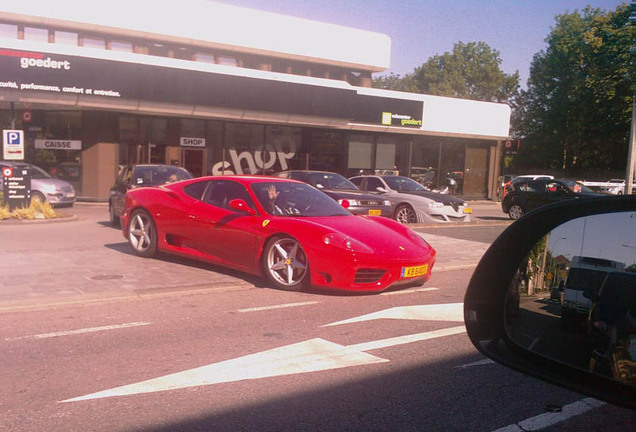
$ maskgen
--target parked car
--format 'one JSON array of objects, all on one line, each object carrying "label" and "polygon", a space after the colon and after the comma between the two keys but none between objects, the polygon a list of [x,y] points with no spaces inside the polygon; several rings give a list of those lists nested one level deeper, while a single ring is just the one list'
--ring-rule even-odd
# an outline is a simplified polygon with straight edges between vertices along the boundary
[{"label": "parked car", "polygon": [[415,180],[401,176],[358,176],[350,179],[360,190],[375,194],[392,201],[395,207],[394,219],[403,224],[410,223],[464,222],[470,222],[471,209],[463,199],[445,194],[431,192]]},{"label": "parked car", "polygon": [[118,226],[120,222],[120,216],[124,203],[124,199],[127,191],[139,187],[156,186],[182,180],[189,179],[193,177],[191,173],[185,169],[177,166],[161,164],[139,164],[137,165],[123,166],[119,168],[119,173],[114,185],[111,187],[109,197],[109,213],[110,223],[114,226]]},{"label": "parked car", "polygon": [[326,194],[303,182],[266,176],[208,176],[156,187],[128,190],[121,219],[123,233],[136,255],[149,258],[159,251],[193,258],[265,277],[277,288],[287,290],[300,290],[311,286],[342,290],[379,292],[391,287],[420,285],[430,278],[436,251],[412,230],[388,218],[373,216],[354,216]]},{"label": "parked car", "polygon": [[5,161],[0,161],[0,168],[9,167],[16,169],[27,168],[31,176],[31,201],[45,202],[54,207],[73,206],[76,199],[76,192],[73,186],[68,182],[64,180],[55,178],[39,167],[25,162]]},{"label": "parked car", "polygon": [[596,193],[579,182],[572,180],[520,179],[513,179],[512,186],[508,191],[501,204],[503,212],[508,214],[510,218],[514,220],[518,219],[526,213],[539,207],[548,204],[559,201],[573,199],[598,196],[603,194]]},{"label": "parked car", "polygon": [[394,207],[391,201],[371,194],[360,191],[358,187],[341,175],[333,172],[302,170],[290,170],[273,174],[274,176],[302,181],[315,187],[331,197],[353,214],[358,214],[393,217]]},{"label": "parked car", "polygon": [[554,176],[550,175],[542,174],[529,174],[525,175],[514,176],[509,180],[505,182],[502,188],[501,193],[501,199],[505,198],[507,192],[513,188],[514,182],[518,182],[528,180],[550,179],[554,179]]},{"label": "parked car", "polygon": [[625,183],[626,185],[625,179],[611,179],[606,183],[610,183],[608,185],[600,187],[600,191],[606,193],[617,195],[623,195],[625,192]]}]

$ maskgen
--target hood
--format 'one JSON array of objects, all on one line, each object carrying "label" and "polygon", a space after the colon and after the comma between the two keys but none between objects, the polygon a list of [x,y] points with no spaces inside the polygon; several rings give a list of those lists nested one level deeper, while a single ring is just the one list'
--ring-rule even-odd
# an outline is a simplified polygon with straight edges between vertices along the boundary
[{"label": "hood", "polygon": [[409,195],[418,196],[429,199],[449,205],[453,204],[458,205],[463,205],[466,203],[463,199],[446,194],[441,194],[433,192],[425,191],[400,191],[399,194],[405,194]]},{"label": "hood", "polygon": [[376,195],[369,194],[361,191],[351,190],[342,190],[324,189],[320,189],[320,190],[334,199],[338,200],[341,199],[350,199],[370,201],[377,201],[381,203],[384,199]]}]

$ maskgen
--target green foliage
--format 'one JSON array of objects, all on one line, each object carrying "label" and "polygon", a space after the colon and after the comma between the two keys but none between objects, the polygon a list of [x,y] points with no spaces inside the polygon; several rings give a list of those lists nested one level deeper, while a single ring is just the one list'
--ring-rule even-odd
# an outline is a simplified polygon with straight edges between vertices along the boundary
[{"label": "green foliage", "polygon": [[0,206],[0,220],[9,219],[13,218],[18,219],[32,220],[35,219],[49,219],[61,217],[51,206],[49,203],[31,202],[30,206],[25,208],[18,208],[10,212],[8,205]]},{"label": "green foliage", "polygon": [[421,66],[415,69],[413,73],[403,77],[394,74],[374,79],[373,86],[380,88],[476,100],[496,102],[507,102],[517,93],[519,82],[519,74],[506,75],[500,68],[502,62],[498,51],[491,49],[485,42],[473,42],[465,44],[460,42],[454,45],[453,52],[434,56]]},{"label": "green foliage", "polygon": [[563,170],[571,175],[581,170],[598,169],[616,170],[625,169],[631,118],[634,71],[633,53],[634,25],[630,20],[631,8],[625,4],[608,13],[588,7],[581,13],[577,12],[556,16],[556,24],[546,39],[547,48],[533,56],[527,90],[521,92],[513,105],[513,135],[524,140],[521,152],[515,160],[516,167],[540,167]]}]

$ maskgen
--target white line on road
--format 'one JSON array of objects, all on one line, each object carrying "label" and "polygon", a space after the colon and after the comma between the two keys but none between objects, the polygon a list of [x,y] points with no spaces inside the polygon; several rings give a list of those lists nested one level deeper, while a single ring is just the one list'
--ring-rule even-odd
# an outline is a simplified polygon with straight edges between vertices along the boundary
[{"label": "white line on road", "polygon": [[461,369],[467,369],[476,366],[488,365],[492,364],[496,364],[496,362],[490,359],[486,359],[475,362],[458,366],[454,368]]},{"label": "white line on road", "polygon": [[399,295],[404,294],[408,294],[420,292],[434,291],[439,290],[439,288],[432,287],[428,288],[421,288],[408,290],[394,291],[384,292],[378,295],[384,296]]},{"label": "white line on road", "polygon": [[243,313],[250,312],[270,310],[286,308],[301,306],[310,305],[319,303],[319,301],[310,301],[306,302],[292,303],[276,305],[260,307],[241,309],[240,308],[237,312]]},{"label": "white line on road", "polygon": [[6,341],[20,340],[31,339],[42,339],[87,333],[88,333],[121,329],[148,325],[152,323],[146,322],[135,322],[131,323],[127,323],[123,324],[88,328],[67,331],[42,334],[19,337],[9,338],[3,339]]},{"label": "white line on road", "polygon": [[586,398],[562,407],[562,411],[554,413],[552,412],[546,413],[533,417],[527,419],[516,424],[511,425],[498,429],[493,432],[520,432],[540,430],[567,420],[570,418],[583,414],[588,411],[605,405],[604,402],[591,398]]},{"label": "white line on road", "polygon": [[367,351],[399,345],[420,341],[459,334],[467,332],[465,326],[456,326],[458,327],[453,327],[421,333],[395,337],[381,340],[359,343],[359,344],[347,346],[347,348],[357,351]]}]

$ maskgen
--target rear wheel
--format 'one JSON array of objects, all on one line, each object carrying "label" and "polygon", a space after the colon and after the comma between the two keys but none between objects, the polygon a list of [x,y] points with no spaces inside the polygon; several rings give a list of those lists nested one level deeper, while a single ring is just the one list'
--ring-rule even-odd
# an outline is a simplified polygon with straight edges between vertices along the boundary
[{"label": "rear wheel", "polygon": [[524,210],[521,206],[517,204],[513,204],[509,209],[508,213],[510,218],[510,219],[515,220],[520,219],[518,218],[522,217],[525,212]]},{"label": "rear wheel", "polygon": [[112,202],[110,203],[109,204],[109,212],[110,224],[115,227],[119,227],[120,226],[120,222],[119,215],[115,214],[114,204]]},{"label": "rear wheel", "polygon": [[395,220],[403,224],[414,223],[416,222],[416,216],[415,212],[412,207],[406,204],[402,204],[396,209],[395,214]]},{"label": "rear wheel", "polygon": [[144,210],[135,210],[132,214],[130,220],[127,233],[129,242],[135,254],[141,257],[150,257],[156,254],[157,248],[157,232],[155,224],[150,215]]},{"label": "rear wheel", "polygon": [[309,266],[306,254],[298,241],[290,237],[277,237],[270,240],[265,247],[262,259],[263,270],[267,278],[276,288],[291,291],[298,291],[308,287],[310,278],[309,273]]}]

